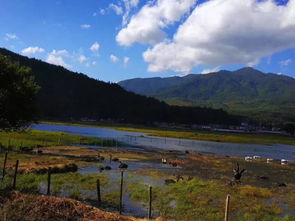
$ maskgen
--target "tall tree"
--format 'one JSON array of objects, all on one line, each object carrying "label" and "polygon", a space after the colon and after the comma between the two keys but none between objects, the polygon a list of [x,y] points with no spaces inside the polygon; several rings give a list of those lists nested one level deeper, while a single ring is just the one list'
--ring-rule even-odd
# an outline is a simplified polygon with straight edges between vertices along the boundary
[{"label": "tall tree", "polygon": [[39,90],[39,86],[37,85],[33,76],[30,68],[22,66],[17,62],[12,62],[7,56],[0,55],[0,130],[5,130],[5,131],[21,129],[26,127],[36,120],[35,96]]}]

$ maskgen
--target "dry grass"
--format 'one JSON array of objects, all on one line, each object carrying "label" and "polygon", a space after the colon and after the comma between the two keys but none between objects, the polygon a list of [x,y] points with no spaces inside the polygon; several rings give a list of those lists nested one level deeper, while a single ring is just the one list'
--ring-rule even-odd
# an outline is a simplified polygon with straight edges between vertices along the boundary
[{"label": "dry grass", "polygon": [[1,198],[1,209],[0,214],[1,220],[7,220],[38,221],[44,220],[49,221],[68,220],[91,221],[89,220],[98,221],[134,221],[139,220],[132,217],[122,216],[115,213],[106,212],[78,201],[70,199],[53,197],[47,196],[41,196],[22,194],[18,192],[12,192],[8,198]]},{"label": "dry grass", "polygon": [[[76,221],[147,221],[147,219],[138,219],[130,216],[126,216],[120,215],[116,213],[107,212],[78,201],[71,199],[65,198],[61,198],[41,195],[41,196],[25,194],[16,191],[12,192],[5,197],[0,197],[0,220],[6,220],[39,221],[59,221],[63,220]],[[168,221],[160,216],[159,218],[158,218],[153,221]]]},{"label": "dry grass", "polygon": [[109,158],[110,154],[114,157],[118,158],[122,160],[136,161],[148,159],[154,157],[150,154],[144,153],[138,153],[125,150],[119,149],[118,150],[110,148],[98,149],[91,149],[83,147],[75,146],[56,146],[52,147],[48,147],[42,148],[44,154],[52,154],[67,157],[76,157],[85,159],[90,158],[88,159],[93,159],[97,157],[99,155],[105,157],[106,159]]}]

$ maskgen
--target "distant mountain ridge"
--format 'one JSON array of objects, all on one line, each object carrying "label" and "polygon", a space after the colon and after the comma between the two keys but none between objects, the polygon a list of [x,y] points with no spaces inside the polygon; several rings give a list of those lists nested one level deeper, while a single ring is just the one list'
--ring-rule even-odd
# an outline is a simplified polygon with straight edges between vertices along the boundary
[{"label": "distant mountain ridge", "polygon": [[170,106],[153,98],[140,95],[125,90],[117,84],[113,83],[108,83],[90,78],[82,73],[76,73],[59,66],[54,65],[38,60],[19,55],[8,50],[0,48],[0,54],[7,56],[12,60],[20,63],[21,65],[31,67],[37,82],[42,88],[38,94],[38,108],[41,120],[75,120],[83,118],[117,122],[146,124],[156,122],[163,122],[185,124],[207,124],[211,123],[228,124],[239,123],[238,119],[221,110],[215,110],[208,108]]},{"label": "distant mountain ridge", "polygon": [[207,74],[192,74],[182,77],[132,79],[119,82],[122,87],[129,91],[144,95],[151,96],[164,101],[170,104],[190,106],[204,106],[208,107],[221,108],[236,114],[241,114],[245,116],[249,116],[254,119],[275,122],[295,122],[295,79],[286,76],[268,73],[267,74],[249,67],[233,71],[227,71],[223,70],[218,72]]}]

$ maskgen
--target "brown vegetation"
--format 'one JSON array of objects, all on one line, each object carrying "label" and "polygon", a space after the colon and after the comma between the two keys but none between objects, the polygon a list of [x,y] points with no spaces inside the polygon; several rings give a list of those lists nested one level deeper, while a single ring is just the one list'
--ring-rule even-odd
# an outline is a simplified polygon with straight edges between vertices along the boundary
[{"label": "brown vegetation", "polygon": [[74,200],[70,199],[53,197],[49,196],[40,196],[23,194],[19,192],[11,192],[8,197],[0,197],[0,216],[1,220],[11,220],[34,221],[44,220],[49,221],[69,220],[74,221],[116,221],[138,221],[140,220],[132,217],[122,216],[115,213],[107,212],[101,210],[97,208],[87,205],[79,201]]}]

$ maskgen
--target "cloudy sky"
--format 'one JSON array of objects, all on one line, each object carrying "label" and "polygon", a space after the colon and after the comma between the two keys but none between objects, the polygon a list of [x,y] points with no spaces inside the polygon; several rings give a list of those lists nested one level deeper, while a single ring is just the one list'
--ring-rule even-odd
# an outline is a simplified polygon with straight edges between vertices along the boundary
[{"label": "cloudy sky", "polygon": [[84,73],[91,77],[102,80],[115,82],[126,79],[138,77],[145,77],[183,75],[190,73],[206,73],[222,69],[233,70],[246,66],[250,66],[266,72],[288,75],[295,78],[295,0],[164,0],[24,0],[0,0],[0,46],[29,57],[34,57],[55,64],[63,66],[71,70]]}]

